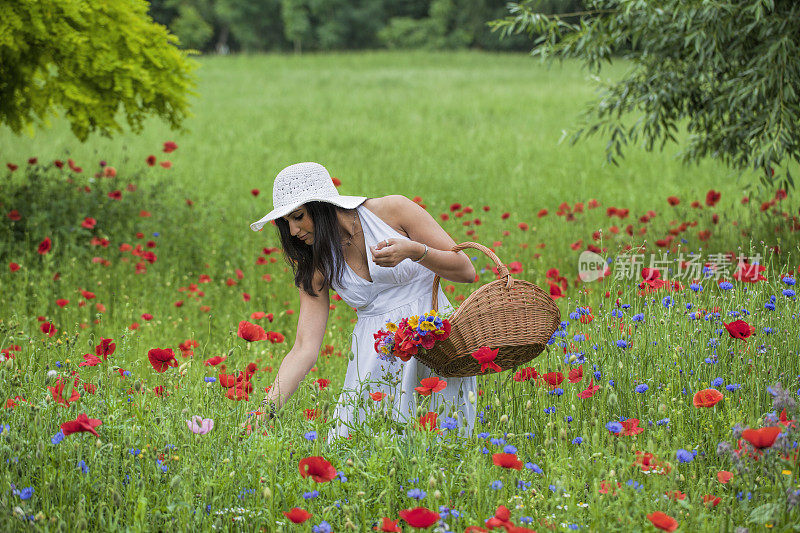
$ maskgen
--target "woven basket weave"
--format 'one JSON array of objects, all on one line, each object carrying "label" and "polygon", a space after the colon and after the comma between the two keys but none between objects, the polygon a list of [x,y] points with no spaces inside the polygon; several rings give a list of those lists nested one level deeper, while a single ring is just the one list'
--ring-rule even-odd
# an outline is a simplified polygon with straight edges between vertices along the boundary
[{"label": "woven basket weave", "polygon": [[[437,342],[433,348],[428,350],[420,348],[415,357],[443,377],[466,377],[480,374],[480,364],[470,355],[483,346],[499,350],[495,363],[505,370],[527,363],[541,353],[561,322],[560,311],[550,295],[533,283],[513,278],[507,268],[489,248],[474,242],[464,242],[455,246],[452,251],[474,248],[488,255],[497,265],[500,278],[484,285],[471,294],[449,318],[452,328],[448,338]],[[432,309],[438,310],[438,291],[440,278],[437,274],[434,279],[432,293]]]}]

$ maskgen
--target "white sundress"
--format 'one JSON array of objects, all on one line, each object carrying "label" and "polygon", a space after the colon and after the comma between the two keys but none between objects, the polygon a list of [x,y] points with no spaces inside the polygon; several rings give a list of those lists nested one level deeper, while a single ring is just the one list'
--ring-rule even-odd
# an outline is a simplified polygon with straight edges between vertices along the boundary
[{"label": "white sundress", "polygon": [[[359,395],[367,407],[376,402],[369,396],[369,392],[383,392],[387,395],[381,402],[390,402],[389,395],[394,394],[392,417],[403,424],[408,420],[418,420],[416,414],[418,394],[414,390],[422,379],[436,375],[434,371],[413,357],[405,363],[397,359],[393,363],[381,360],[375,350],[373,334],[384,328],[388,321],[396,323],[402,318],[425,313],[432,309],[432,289],[434,272],[408,259],[393,267],[383,267],[374,263],[369,248],[388,238],[407,239],[362,204],[357,207],[365,242],[365,249],[371,282],[359,276],[346,264],[341,286],[334,282],[333,287],[345,303],[356,309],[357,319],[352,336],[352,348],[353,359],[349,362],[342,391],[333,414],[336,424],[328,433],[328,440],[349,435],[349,426],[363,421],[368,410],[357,406]],[[477,393],[476,376],[462,378],[441,378],[447,382],[447,387],[431,396],[430,410],[435,412],[442,403],[446,403],[444,414],[438,418],[439,426],[452,405],[457,410],[458,433],[465,437],[472,433],[476,417],[475,405],[469,401],[469,392]],[[439,286],[439,312],[450,312],[454,309]],[[386,378],[388,372],[390,379],[401,382],[394,387]]]}]

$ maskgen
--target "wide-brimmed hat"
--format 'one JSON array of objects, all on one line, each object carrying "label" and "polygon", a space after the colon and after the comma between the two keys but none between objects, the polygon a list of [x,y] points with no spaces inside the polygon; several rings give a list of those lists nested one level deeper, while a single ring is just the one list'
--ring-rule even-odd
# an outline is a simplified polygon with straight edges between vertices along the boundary
[{"label": "wide-brimmed hat", "polygon": [[326,168],[318,163],[310,162],[304,162],[291,165],[285,168],[276,176],[273,187],[273,209],[263,217],[249,226],[254,231],[258,231],[267,223],[292,212],[307,202],[314,201],[327,202],[351,210],[368,198],[361,196],[347,196],[339,194]]}]

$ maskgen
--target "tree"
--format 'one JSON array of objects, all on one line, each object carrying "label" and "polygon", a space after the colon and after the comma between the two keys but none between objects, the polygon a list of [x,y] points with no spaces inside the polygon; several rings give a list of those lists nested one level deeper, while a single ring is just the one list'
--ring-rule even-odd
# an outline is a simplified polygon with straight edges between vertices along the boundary
[{"label": "tree", "polygon": [[188,96],[195,82],[192,74],[195,64],[177,46],[177,39],[162,26],[153,22],[147,13],[148,5],[145,0],[116,0],[112,2],[86,2],[82,0],[0,0],[0,123],[7,124],[16,134],[32,125],[46,122],[49,116],[62,110],[75,136],[82,141],[95,131],[107,136],[124,129],[116,117],[121,108],[127,123],[135,133],[141,131],[144,119],[149,115],[155,115],[167,121],[172,128],[179,128],[188,113]]},{"label": "tree", "polygon": [[[503,35],[525,33],[535,39],[533,53],[544,58],[577,58],[594,73],[618,55],[631,61],[632,67],[621,81],[604,84],[602,96],[588,107],[582,125],[573,132],[572,141],[598,132],[608,137],[606,158],[615,165],[625,146],[643,139],[646,150],[662,149],[669,140],[675,142],[680,127],[685,127],[689,135],[680,156],[684,163],[698,162],[705,156],[717,157],[730,167],[741,171],[751,168],[762,173],[761,182],[766,186],[793,187],[793,180],[788,168],[783,178],[775,178],[773,167],[800,160],[800,95],[796,91],[800,84],[800,4],[794,0],[662,0],[656,3],[642,0],[586,0],[586,10],[553,16],[543,15],[534,0],[509,4],[510,16],[490,24]],[[629,120],[634,112],[642,115],[634,121]]]},{"label": "tree", "polygon": [[300,53],[301,49],[302,41],[310,36],[311,28],[309,17],[307,0],[281,0],[281,15],[284,25],[284,32],[287,39],[294,43],[294,47],[295,53]]}]

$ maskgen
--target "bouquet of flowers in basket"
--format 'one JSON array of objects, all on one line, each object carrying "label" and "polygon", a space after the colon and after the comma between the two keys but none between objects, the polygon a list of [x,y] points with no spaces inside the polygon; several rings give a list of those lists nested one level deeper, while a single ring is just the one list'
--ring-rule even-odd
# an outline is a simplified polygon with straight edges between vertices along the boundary
[{"label": "bouquet of flowers in basket", "polygon": [[415,355],[420,347],[427,349],[432,348],[436,341],[447,339],[450,334],[451,326],[449,320],[441,318],[436,311],[433,310],[420,316],[414,316],[402,319],[396,324],[388,321],[385,328],[374,334],[375,342],[375,349],[380,359],[387,361],[394,361],[396,357],[405,362]]}]

